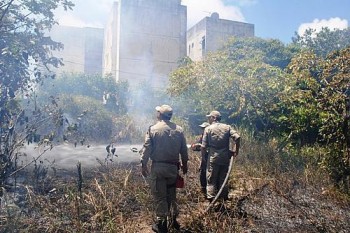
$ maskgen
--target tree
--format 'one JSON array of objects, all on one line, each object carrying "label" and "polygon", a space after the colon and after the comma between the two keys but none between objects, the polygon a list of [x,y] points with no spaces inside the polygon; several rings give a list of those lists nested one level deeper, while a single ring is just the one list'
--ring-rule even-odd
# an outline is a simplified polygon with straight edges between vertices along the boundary
[{"label": "tree", "polygon": [[315,54],[324,58],[330,53],[334,51],[343,49],[350,46],[350,28],[344,29],[343,30],[337,29],[332,31],[326,27],[317,33],[315,29],[311,29],[306,30],[304,34],[300,35],[296,34],[292,39],[294,45],[298,46],[305,49],[312,50]]},{"label": "tree", "polygon": [[[71,9],[73,5],[70,1],[66,0],[35,1],[21,0],[9,0],[1,3],[0,8],[0,49],[1,53],[0,60],[0,82],[1,96],[0,103],[3,107],[8,100],[14,98],[18,92],[33,88],[32,83],[40,83],[47,75],[43,75],[43,70],[40,66],[47,68],[51,65],[56,67],[62,64],[60,60],[52,56],[50,52],[52,50],[63,49],[63,44],[52,41],[50,37],[45,36],[44,32],[48,30],[56,23],[53,12],[60,4],[66,9]],[[5,119],[6,113],[2,111],[1,118],[2,123]],[[51,76],[54,74],[48,74]]]},{"label": "tree", "polygon": [[43,85],[38,88],[37,95],[37,103],[41,106],[49,104],[54,96],[64,118],[64,124],[61,130],[56,133],[60,141],[64,140],[72,143],[87,140],[97,142],[107,142],[111,141],[113,131],[116,131],[114,123],[120,117],[126,114],[127,110],[127,102],[129,94],[128,86],[127,82],[120,82],[116,83],[112,77],[103,77],[99,75],[73,74],[63,74],[55,79],[46,81]]},{"label": "tree", "polygon": [[60,96],[59,104],[62,112],[65,117],[66,124],[66,128],[62,131],[63,135],[59,135],[66,141],[71,143],[80,142],[81,144],[85,144],[93,142],[103,142],[107,144],[111,140],[112,136],[113,128],[113,121],[116,116],[105,108],[102,103],[101,100],[97,100],[88,96],[76,95],[72,95],[67,94]]},{"label": "tree", "polygon": [[[18,123],[23,123],[27,124],[29,121],[18,102],[18,98],[25,94],[27,95],[27,100],[36,96],[29,96],[34,92],[36,84],[40,84],[47,77],[54,77],[54,74],[45,71],[51,66],[59,66],[62,62],[57,58],[53,57],[50,51],[62,48],[62,44],[52,41],[50,37],[46,37],[44,32],[50,29],[56,23],[53,11],[61,5],[65,10],[72,9],[73,3],[68,0],[6,0],[0,3],[0,139],[0,155],[1,159],[0,163],[1,167],[0,186],[2,186],[3,182],[11,172],[13,168],[13,161],[17,155],[16,147],[23,143],[16,130]],[[36,123],[40,123],[46,116],[39,116],[40,112],[37,108],[30,116],[37,119]],[[19,127],[22,129],[34,127],[34,125],[26,127]],[[47,111],[51,111],[51,108],[46,108]]]},{"label": "tree", "polygon": [[179,98],[185,103],[187,113],[197,114],[203,116],[214,108],[221,111],[228,123],[240,123],[252,128],[256,132],[263,132],[266,134],[279,131],[275,127],[280,127],[278,113],[283,108],[279,104],[280,93],[287,87],[284,69],[291,59],[293,52],[286,47],[280,42],[276,40],[265,40],[257,38],[243,39],[236,38],[229,42],[222,51],[211,54],[203,61],[194,63],[190,63],[186,66],[181,67],[172,74],[170,78],[170,85],[169,90],[170,94]]},{"label": "tree", "polygon": [[129,95],[128,84],[127,82],[120,82],[116,83],[114,79],[108,76],[104,77],[100,75],[74,74],[64,74],[52,80],[48,80],[39,88],[39,96],[40,102],[44,103],[51,96],[59,97],[60,98],[65,95],[69,95],[84,96],[89,97],[101,102],[107,109],[107,110],[117,114],[125,114],[127,110],[126,103]]},{"label": "tree", "polygon": [[339,186],[344,188],[348,193],[349,189],[350,165],[350,135],[349,131],[350,81],[350,47],[339,51],[336,51],[328,55],[323,65],[323,70],[321,80],[323,87],[318,99],[319,106],[323,113],[321,119],[323,123],[320,129],[320,133],[327,144],[328,147],[332,149],[324,158],[322,162],[327,168],[331,176]]},{"label": "tree", "polygon": [[300,50],[295,47],[290,46],[286,46],[280,41],[276,39],[268,39],[268,40],[257,38],[235,38],[230,41],[223,47],[223,51],[227,50],[232,52],[230,58],[237,61],[249,59],[248,55],[249,56],[257,57],[261,59],[262,62],[271,66],[277,67],[281,69],[285,69],[291,60],[294,54]]},{"label": "tree", "polygon": [[322,71],[322,66],[323,60],[317,56],[312,52],[307,51],[295,55],[288,67],[288,72],[290,75],[288,78],[289,88],[281,95],[283,96],[281,100],[285,107],[284,121],[286,122],[290,136],[291,141],[302,146],[306,144],[311,144],[315,143],[320,139],[319,128],[322,123],[320,120],[320,113],[317,102],[318,95],[322,88],[320,75]]},{"label": "tree", "polygon": [[198,111],[197,116],[203,116],[211,110],[216,109],[223,113],[228,123],[237,123],[254,131],[256,136],[267,141],[273,137],[281,142],[280,147],[287,144],[286,151],[290,148],[297,149],[318,146],[327,152],[321,155],[317,154],[313,160],[328,172],[330,176],[339,187],[344,184],[345,189],[350,175],[350,137],[349,133],[350,97],[349,75],[350,71],[350,47],[332,52],[325,57],[318,55],[311,49],[304,49],[300,50],[294,46],[280,46],[273,40],[253,39],[235,40],[228,44],[225,50],[211,54],[203,61],[190,63],[178,69],[171,75],[169,93],[186,103],[186,112]]},{"label": "tree", "polygon": [[[295,57],[289,66],[295,84],[289,92],[288,97],[285,101],[289,106],[289,113],[288,121],[291,122],[291,132],[300,138],[303,136],[309,140],[309,143],[317,143],[326,148],[327,153],[323,155],[319,163],[328,171],[330,176],[338,186],[344,185],[344,189],[348,189],[346,180],[350,174],[349,150],[350,146],[349,123],[349,118],[350,62],[350,48],[337,50],[331,53],[324,59],[311,52],[306,53],[302,53]],[[313,129],[313,135],[310,134],[310,129]]]}]

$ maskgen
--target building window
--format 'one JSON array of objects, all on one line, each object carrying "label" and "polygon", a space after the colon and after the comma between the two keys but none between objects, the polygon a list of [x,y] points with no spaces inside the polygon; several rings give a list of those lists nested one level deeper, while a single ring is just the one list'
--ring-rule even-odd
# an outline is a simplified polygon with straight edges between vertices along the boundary
[{"label": "building window", "polygon": [[205,36],[203,36],[201,42],[202,52],[202,56],[206,55],[205,54],[205,42],[206,44],[205,40]]}]

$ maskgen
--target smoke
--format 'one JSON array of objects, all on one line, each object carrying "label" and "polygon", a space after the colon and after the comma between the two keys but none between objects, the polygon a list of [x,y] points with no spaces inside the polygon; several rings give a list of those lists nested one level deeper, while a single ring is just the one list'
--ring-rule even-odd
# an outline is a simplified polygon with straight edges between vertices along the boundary
[{"label": "smoke", "polygon": [[[100,167],[102,163],[106,165],[110,164],[127,163],[139,162],[140,153],[134,152],[136,147],[137,151],[142,148],[142,144],[124,145],[119,145],[115,146],[116,150],[115,155],[107,156],[106,145],[79,145],[75,146],[70,144],[63,144],[61,145],[55,146],[50,150],[46,151],[39,159],[37,162],[45,166],[51,166],[58,170],[63,170],[72,171],[76,170],[76,166],[79,162],[82,164],[82,168],[88,169]],[[29,144],[23,150],[27,156],[21,156],[19,164],[24,165],[32,162],[34,158],[36,158],[46,149],[33,144]]]},{"label": "smoke", "polygon": [[[119,60],[121,64],[119,67],[109,67],[113,70],[104,70],[104,72],[118,71],[122,80],[130,80],[130,89],[127,106],[129,115],[134,121],[134,128],[138,131],[144,133],[156,120],[154,108],[158,105],[167,104],[172,105],[169,98],[165,92],[165,86],[163,81],[167,83],[167,76],[170,63],[173,68],[177,67],[177,60],[182,56],[177,48],[174,48],[176,44],[182,43],[180,41],[170,42],[178,39],[172,35],[173,31],[167,31],[170,25],[163,25],[168,21],[160,19],[164,16],[144,14],[137,17],[147,19],[142,21],[146,37],[144,36],[134,36],[130,30],[130,36],[121,42],[120,47],[124,54]],[[60,11],[57,14],[60,25],[83,27],[105,27],[109,15],[114,1],[110,0],[95,1],[89,0],[76,0],[74,10],[66,12]],[[219,13],[221,18],[240,20],[244,19],[238,7],[226,6],[222,0],[211,0],[205,1],[187,0],[182,2],[182,5],[187,5],[187,26],[191,26],[201,20],[203,17],[210,16],[212,9]],[[157,40],[146,36],[152,32],[148,30],[156,31]],[[155,18],[155,20],[149,20],[150,17]],[[123,30],[131,27],[125,26]],[[157,22],[155,27],[153,22]]]},{"label": "smoke", "polygon": [[[80,27],[92,27],[103,28],[106,24],[108,15],[113,4],[117,0],[101,0],[97,1],[93,0],[75,0],[74,2],[75,6],[72,11],[67,12],[60,9],[55,12],[60,25]],[[191,27],[205,17],[210,15],[215,12],[219,13],[220,18],[239,21],[245,22],[245,19],[239,7],[232,6],[224,3],[228,1],[218,0],[182,0],[182,5],[187,6],[187,28]],[[240,5],[254,4],[256,0],[240,0],[236,3]]]},{"label": "smoke", "polygon": [[[180,35],[185,35],[185,26],[185,21],[179,22],[178,9],[171,8],[165,3],[141,3],[137,5],[132,2],[125,1],[120,13],[119,30],[118,52],[119,65],[117,68],[120,80],[128,80],[130,87],[128,109],[128,114],[133,120],[136,131],[146,132],[149,126],[153,124],[156,120],[155,113],[155,106],[163,104],[169,104],[169,98],[166,93],[166,89],[168,82],[168,76],[170,71],[177,68],[177,61],[187,53],[185,49],[180,50],[179,45],[185,43],[185,36],[181,37]],[[112,29],[117,27],[112,24]]]}]

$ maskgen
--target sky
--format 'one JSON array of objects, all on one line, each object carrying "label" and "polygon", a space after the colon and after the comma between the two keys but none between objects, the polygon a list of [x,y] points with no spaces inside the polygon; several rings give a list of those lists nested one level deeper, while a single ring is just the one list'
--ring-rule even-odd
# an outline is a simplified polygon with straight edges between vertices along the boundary
[{"label": "sky", "polygon": [[[287,44],[293,41],[290,39],[297,33],[301,36],[306,29],[311,28],[319,30],[323,27],[327,27],[331,29],[344,29],[350,26],[350,0],[182,0],[182,5],[187,6],[187,28],[191,27],[205,17],[217,12],[221,19],[232,20],[254,24],[255,30],[255,36],[267,39],[278,39]],[[105,24],[113,3],[116,0],[70,0],[75,3],[74,11],[66,12],[60,10],[56,12],[57,19],[61,25],[83,27],[96,27],[103,28]]]}]

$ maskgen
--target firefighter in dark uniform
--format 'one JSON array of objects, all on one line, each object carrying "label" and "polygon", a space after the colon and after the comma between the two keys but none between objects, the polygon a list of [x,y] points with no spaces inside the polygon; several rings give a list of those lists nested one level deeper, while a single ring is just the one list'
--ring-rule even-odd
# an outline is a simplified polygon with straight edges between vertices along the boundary
[{"label": "firefighter in dark uniform", "polygon": [[[202,193],[206,194],[206,188],[207,184],[206,173],[207,164],[208,154],[206,153],[204,157],[202,155],[201,158],[200,169],[200,173],[199,177],[201,188]],[[204,122],[198,127],[201,127],[202,131],[202,133],[197,139],[195,143],[191,144],[191,149],[194,151],[201,151],[201,149],[202,139],[205,128],[209,126],[210,125],[208,122]]]},{"label": "firefighter in dark uniform", "polygon": [[[151,191],[154,199],[157,221],[152,228],[155,232],[168,232],[167,218],[172,211],[172,227],[178,230],[180,229],[180,225],[176,220],[178,213],[176,195],[176,181],[179,174],[179,168],[182,168],[183,174],[187,174],[188,151],[185,136],[181,127],[170,121],[174,110],[168,105],[156,106],[158,122],[149,128],[146,134],[143,148],[141,156],[142,174],[144,176],[149,176]],[[149,159],[152,161],[151,168],[149,173],[147,166]]]},{"label": "firefighter in dark uniform", "polygon": [[[221,113],[217,111],[213,111],[208,115],[207,115],[210,126],[206,127],[203,136],[201,149],[202,157],[208,152],[207,179],[207,199],[210,200],[214,199],[217,193],[223,184],[228,171],[231,156],[237,156],[239,151],[240,143],[240,135],[229,125],[220,122],[221,118]],[[220,196],[224,200],[228,199],[228,188],[226,184]]]}]

